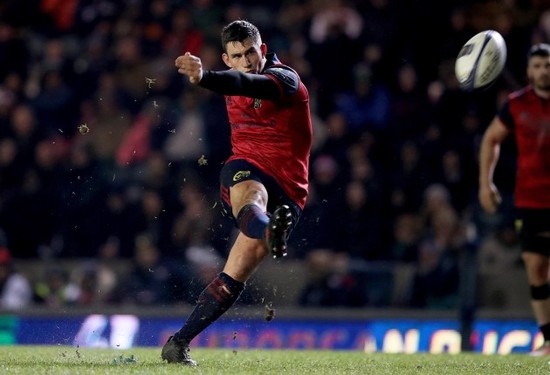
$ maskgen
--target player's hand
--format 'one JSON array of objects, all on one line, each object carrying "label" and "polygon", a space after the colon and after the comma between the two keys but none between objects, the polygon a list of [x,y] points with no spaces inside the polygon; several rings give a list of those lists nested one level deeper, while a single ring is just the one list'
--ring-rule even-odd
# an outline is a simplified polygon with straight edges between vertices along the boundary
[{"label": "player's hand", "polygon": [[203,75],[202,62],[200,58],[191,54],[187,51],[184,55],[177,57],[175,61],[175,65],[179,73],[188,76],[189,80],[192,84],[198,84],[202,78]]},{"label": "player's hand", "polygon": [[494,184],[490,183],[485,185],[480,186],[479,193],[479,200],[481,205],[485,212],[491,214],[495,214],[502,200],[498,190]]}]

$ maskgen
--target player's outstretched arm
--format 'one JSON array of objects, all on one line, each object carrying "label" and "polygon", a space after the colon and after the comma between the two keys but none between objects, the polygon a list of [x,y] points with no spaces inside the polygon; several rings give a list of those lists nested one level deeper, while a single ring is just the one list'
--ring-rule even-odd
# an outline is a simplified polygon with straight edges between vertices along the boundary
[{"label": "player's outstretched arm", "polygon": [[299,83],[299,79],[296,73],[281,68],[268,70],[272,79],[265,74],[250,74],[237,71],[232,69],[223,71],[218,71],[204,70],[202,66],[202,62],[200,58],[187,52],[185,54],[176,58],[175,65],[179,73],[188,77],[191,84],[198,84],[203,87],[223,95],[232,95],[245,96],[260,99],[275,100],[286,94],[292,94],[298,90]]},{"label": "player's outstretched arm", "polygon": [[486,212],[492,214],[496,212],[501,201],[501,197],[496,187],[493,182],[493,174],[500,155],[500,145],[508,135],[510,131],[506,128],[499,118],[495,117],[485,132],[481,145],[479,157],[479,200],[482,207]]},{"label": "player's outstretched arm", "polygon": [[240,72],[236,70],[214,71],[203,71],[203,77],[200,82],[200,86],[224,95],[232,95],[243,96],[260,99],[275,100],[281,96],[281,90],[275,81],[263,74],[252,74]]}]

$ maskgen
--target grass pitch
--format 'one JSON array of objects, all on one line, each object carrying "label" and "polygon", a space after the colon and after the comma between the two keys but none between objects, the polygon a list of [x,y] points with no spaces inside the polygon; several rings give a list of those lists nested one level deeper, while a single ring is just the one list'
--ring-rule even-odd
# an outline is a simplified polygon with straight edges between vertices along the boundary
[{"label": "grass pitch", "polygon": [[145,374],[149,375],[166,374],[248,374],[252,375],[305,374],[335,375],[368,374],[443,374],[447,375],[464,374],[530,374],[550,374],[550,357],[540,357],[536,358],[525,355],[490,356],[478,354],[385,354],[379,353],[371,354],[349,351],[306,351],[260,350],[192,349],[192,357],[199,362],[199,367],[192,367],[163,363],[160,358],[160,348],[138,348],[122,350],[78,348],[65,346],[0,346],[0,374],[110,374]]}]

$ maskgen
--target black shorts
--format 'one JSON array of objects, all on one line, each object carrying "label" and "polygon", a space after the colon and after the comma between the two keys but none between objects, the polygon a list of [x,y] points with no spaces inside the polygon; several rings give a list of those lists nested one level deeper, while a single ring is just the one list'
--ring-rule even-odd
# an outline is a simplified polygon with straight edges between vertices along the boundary
[{"label": "black shorts", "polygon": [[[519,230],[519,237],[522,251],[539,253],[546,256],[550,256],[550,209],[517,209],[518,217],[517,226]],[[540,235],[544,233],[546,235]]]},{"label": "black shorts", "polygon": [[291,208],[293,215],[293,227],[296,225],[302,212],[299,206],[289,198],[274,178],[262,171],[252,164],[244,160],[237,159],[229,162],[224,165],[221,171],[220,178],[220,193],[223,211],[224,215],[230,216],[233,220],[236,226],[238,227],[236,219],[232,214],[231,204],[229,194],[229,188],[242,181],[251,180],[257,181],[264,185],[268,194],[268,201],[267,210],[270,214],[280,205],[287,205]]}]

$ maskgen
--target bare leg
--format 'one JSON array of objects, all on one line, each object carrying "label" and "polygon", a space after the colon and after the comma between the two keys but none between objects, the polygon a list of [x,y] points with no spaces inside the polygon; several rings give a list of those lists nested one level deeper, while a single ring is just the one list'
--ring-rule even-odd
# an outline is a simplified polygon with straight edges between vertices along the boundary
[{"label": "bare leg", "polygon": [[247,281],[252,275],[261,262],[266,256],[268,252],[264,240],[254,239],[248,237],[241,233],[240,232],[231,250],[224,268],[223,272],[230,276],[234,279],[243,283]]},{"label": "bare leg", "polygon": [[[529,252],[523,252],[522,256],[527,272],[528,281],[531,286],[540,286],[548,283],[549,271],[549,257],[537,253]],[[532,299],[531,302],[534,314],[539,327],[550,322],[550,298],[540,300]]]}]

